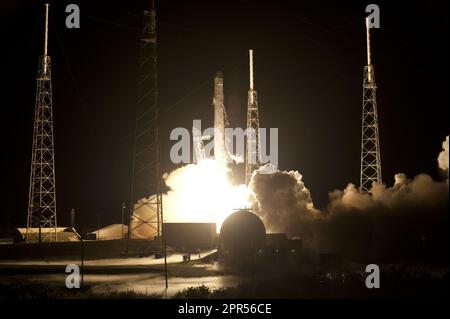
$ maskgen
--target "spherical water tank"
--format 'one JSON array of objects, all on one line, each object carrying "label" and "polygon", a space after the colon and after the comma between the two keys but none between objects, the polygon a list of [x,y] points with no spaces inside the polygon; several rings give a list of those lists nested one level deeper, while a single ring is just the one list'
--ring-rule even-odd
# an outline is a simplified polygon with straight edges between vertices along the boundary
[{"label": "spherical water tank", "polygon": [[265,245],[266,239],[266,232],[264,224],[258,216],[249,210],[240,210],[235,212],[226,218],[221,227],[220,234],[220,246],[222,254],[230,254],[238,257],[241,256],[248,256],[257,253]]}]

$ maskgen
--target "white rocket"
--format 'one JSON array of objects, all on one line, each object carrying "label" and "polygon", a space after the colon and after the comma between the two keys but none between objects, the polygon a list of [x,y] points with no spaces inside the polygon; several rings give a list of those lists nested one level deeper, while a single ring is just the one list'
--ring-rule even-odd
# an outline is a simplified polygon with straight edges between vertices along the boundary
[{"label": "white rocket", "polygon": [[225,136],[226,114],[224,103],[223,82],[223,78],[222,74],[219,70],[215,75],[214,86],[214,96],[213,100],[214,110],[214,152],[215,160],[225,164],[227,157],[227,153],[225,147]]}]

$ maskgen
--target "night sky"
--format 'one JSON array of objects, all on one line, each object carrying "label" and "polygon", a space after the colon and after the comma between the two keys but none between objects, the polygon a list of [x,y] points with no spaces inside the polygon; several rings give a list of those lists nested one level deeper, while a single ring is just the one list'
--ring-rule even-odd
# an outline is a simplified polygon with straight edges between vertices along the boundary
[{"label": "night sky", "polygon": [[[333,1],[165,1],[157,2],[159,104],[162,114],[162,168],[166,173],[175,167],[169,160],[170,132],[175,127],[192,128],[192,119],[202,119],[203,127],[212,126],[213,77],[217,70],[223,70],[225,101],[231,127],[245,127],[248,83],[248,49],[255,49],[255,86],[258,91],[261,127],[279,127],[279,168],[283,170],[299,170],[318,208],[327,205],[328,192],[359,181],[362,87],[363,67],[366,61],[364,16],[367,2]],[[58,216],[58,225],[69,225],[69,211],[73,206],[77,212],[77,227],[84,229],[121,221],[121,201],[129,201],[134,112],[137,96],[139,45],[142,12],[150,1],[90,1],[50,1],[49,52],[52,62]],[[389,185],[393,184],[394,174],[402,172],[411,177],[422,172],[439,179],[436,159],[448,129],[448,1],[377,1],[381,11],[381,28],[372,32],[372,56],[378,87],[378,103],[383,179]],[[44,12],[43,1],[7,1],[0,3],[1,20],[2,110],[1,192],[0,227],[6,227],[9,218],[12,226],[24,227],[26,223],[34,105],[38,59],[43,50]],[[81,29],[66,29],[64,8],[69,3],[79,4],[81,12]]]}]

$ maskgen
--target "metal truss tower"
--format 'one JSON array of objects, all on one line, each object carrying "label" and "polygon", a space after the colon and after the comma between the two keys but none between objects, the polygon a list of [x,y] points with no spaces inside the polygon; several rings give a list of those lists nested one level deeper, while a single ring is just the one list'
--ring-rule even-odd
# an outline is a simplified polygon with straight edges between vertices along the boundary
[{"label": "metal truss tower", "polygon": [[360,183],[360,191],[363,193],[370,193],[373,182],[382,183],[379,134],[376,94],[376,89],[375,74],[371,59],[370,34],[370,28],[369,19],[366,19],[367,56],[367,66],[364,67],[362,124],[361,162]]},{"label": "metal truss tower", "polygon": [[130,217],[130,225],[127,240],[127,251],[130,237],[143,239],[142,234],[149,239],[161,235],[162,209],[161,179],[159,157],[159,126],[157,100],[157,55],[156,46],[157,42],[156,23],[156,10],[152,3],[152,9],[144,12],[143,26],[141,38],[140,78],[136,116],[132,171]]},{"label": "metal truss tower", "polygon": [[261,159],[261,154],[259,132],[259,111],[257,97],[257,92],[254,88],[253,57],[253,50],[249,50],[250,78],[250,88],[248,92],[247,121],[247,139],[246,146],[245,169],[245,183],[248,185],[251,180],[252,175],[253,171],[260,167]]},{"label": "metal truss tower", "polygon": [[26,239],[27,242],[57,242],[56,194],[55,169],[52,97],[51,69],[50,58],[47,54],[48,34],[48,15],[49,5],[45,3],[45,26],[44,53],[40,58],[38,70],[34,122],[29,194],[28,213]]}]

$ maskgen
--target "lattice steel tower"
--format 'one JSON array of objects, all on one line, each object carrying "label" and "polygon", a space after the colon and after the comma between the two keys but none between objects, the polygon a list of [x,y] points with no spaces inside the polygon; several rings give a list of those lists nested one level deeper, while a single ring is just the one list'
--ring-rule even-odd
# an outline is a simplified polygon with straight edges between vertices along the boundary
[{"label": "lattice steel tower", "polygon": [[156,10],[152,2],[151,11],[144,11],[143,26],[140,43],[141,43],[140,76],[135,128],[132,175],[130,224],[128,238],[142,238],[138,232],[142,232],[150,238],[161,235],[161,214],[162,206],[161,183],[159,156],[159,127],[157,100],[157,55],[156,46],[157,42],[156,23]]},{"label": "lattice steel tower", "polygon": [[250,78],[250,88],[248,92],[247,121],[247,139],[246,146],[245,169],[245,182],[248,186],[249,181],[250,182],[253,171],[260,167],[261,160],[261,156],[259,132],[259,110],[257,98],[257,92],[254,88],[253,57],[253,50],[249,50]]},{"label": "lattice steel tower", "polygon": [[40,59],[38,68],[34,123],[32,151],[29,193],[28,213],[26,239],[27,242],[52,242],[57,241],[56,195],[54,145],[51,71],[50,58],[47,54],[48,32],[48,15],[49,5],[45,3],[45,25],[44,52]]},{"label": "lattice steel tower", "polygon": [[376,87],[374,68],[371,59],[370,34],[370,26],[369,19],[366,18],[367,57],[367,64],[364,68],[363,95],[362,120],[362,132],[361,155],[360,189],[362,193],[370,193],[373,182],[382,183],[379,134],[376,94],[377,85]]}]

